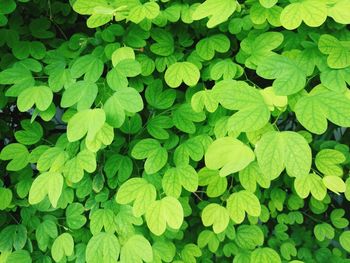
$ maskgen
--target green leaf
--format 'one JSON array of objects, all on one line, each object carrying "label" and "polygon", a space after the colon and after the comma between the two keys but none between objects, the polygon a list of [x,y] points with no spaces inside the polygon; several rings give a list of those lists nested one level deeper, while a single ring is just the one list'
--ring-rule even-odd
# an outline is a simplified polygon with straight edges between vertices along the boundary
[{"label": "green leaf", "polygon": [[5,210],[11,203],[13,195],[11,190],[7,188],[0,187],[0,210]]},{"label": "green leaf", "polygon": [[6,263],[31,263],[32,261],[31,257],[28,251],[24,250],[19,250],[12,252],[9,256],[6,261]]},{"label": "green leaf", "polygon": [[274,6],[278,1],[279,0],[259,0],[260,4],[264,7],[266,8],[270,8]]},{"label": "green leaf", "polygon": [[285,168],[288,174],[293,177],[305,176],[309,173],[311,166],[311,149],[304,137],[297,133],[288,131],[280,132],[272,131],[264,134],[257,144],[255,150],[259,166],[265,176],[272,180],[278,177]]},{"label": "green leaf", "polygon": [[129,238],[124,244],[121,249],[120,258],[120,262],[123,263],[133,263],[152,262],[153,260],[153,251],[151,246],[148,240],[144,237],[136,234]]},{"label": "green leaf", "polygon": [[56,223],[52,220],[46,219],[48,220],[45,220],[37,227],[35,232],[35,236],[37,240],[39,248],[43,251],[46,251],[50,243],[51,244],[52,243],[52,239],[55,239],[58,235],[57,227]]},{"label": "green leaf", "polygon": [[262,231],[258,226],[254,225],[242,225],[238,227],[236,232],[236,236],[234,240],[235,242],[240,248],[245,249],[252,250],[256,248],[254,247],[261,246],[262,246],[264,242],[264,235]]},{"label": "green leaf", "polygon": [[282,33],[276,32],[269,32],[258,35],[257,37],[249,36],[242,41],[240,47],[241,45],[241,50],[245,52],[249,57],[245,60],[245,64],[249,67],[254,68],[260,64],[264,63],[265,59],[274,54],[273,50],[280,46],[283,41],[284,37]]},{"label": "green leaf", "polygon": [[103,62],[97,57],[93,55],[89,54],[80,57],[74,62],[70,70],[72,78],[79,78],[83,76],[84,74],[84,80],[91,82],[95,82],[99,79],[103,72],[104,66]]},{"label": "green leaf", "polygon": [[45,197],[47,195],[53,207],[56,208],[58,200],[61,196],[63,185],[63,177],[60,173],[56,172],[46,172],[41,174],[37,177],[34,180],[29,192],[29,196],[28,200],[30,204],[34,205],[40,203]]},{"label": "green leaf", "polygon": [[312,196],[316,199],[321,201],[325,198],[327,191],[326,187],[323,182],[320,176],[319,176],[314,173],[309,173],[311,174],[302,175],[296,178],[294,182],[294,186],[297,193],[300,197],[305,199],[310,193],[311,191]]},{"label": "green leaf", "polygon": [[220,80],[218,79],[222,78],[225,80],[231,79],[235,78],[237,73],[239,73],[240,67],[239,65],[234,63],[231,59],[224,59],[215,63],[211,68],[210,73],[210,77],[214,80]]},{"label": "green leaf", "polygon": [[158,236],[162,235],[165,231],[167,226],[173,229],[178,229],[182,226],[184,216],[183,211],[181,204],[178,200],[173,197],[164,197],[163,199],[153,202],[148,208],[146,214],[146,221],[148,227],[152,233]]},{"label": "green leaf", "polygon": [[327,189],[328,189],[337,194],[342,193],[346,191],[346,186],[344,182],[341,178],[337,176],[333,176],[327,175],[322,178],[322,180]]},{"label": "green leaf", "polygon": [[161,56],[169,56],[173,54],[174,50],[174,39],[172,35],[168,32],[164,30],[160,29],[156,29],[151,31],[151,36],[154,41],[156,41],[156,43],[154,43],[150,46],[150,50],[155,54]]},{"label": "green leaf", "polygon": [[204,107],[210,112],[215,112],[218,106],[218,102],[214,97],[215,94],[214,94],[212,90],[201,90],[203,91],[196,92],[192,97],[191,101],[191,105],[194,111],[197,112],[202,112]]},{"label": "green leaf", "polygon": [[69,141],[72,142],[77,141],[84,137],[87,133],[87,140],[93,140],[105,122],[106,118],[105,112],[101,109],[87,109],[78,112],[69,119],[67,127],[67,136]]},{"label": "green leaf", "polygon": [[118,64],[120,62],[124,60],[135,60],[135,53],[133,49],[129,47],[123,47],[116,49],[112,54],[112,63],[115,68]]},{"label": "green leaf", "polygon": [[327,7],[326,2],[315,0],[305,0],[303,1],[293,2],[283,9],[280,17],[282,26],[289,30],[297,29],[301,24],[303,20],[306,25],[312,27],[317,27],[321,25],[326,21],[327,15]]},{"label": "green leaf", "polygon": [[199,186],[207,186],[206,193],[209,197],[217,197],[223,194],[227,188],[227,181],[226,177],[222,177],[219,175],[219,171],[215,170],[210,170],[207,168],[202,168],[198,173],[199,180],[198,182]]},{"label": "green leaf", "polygon": [[247,146],[243,143],[237,139],[229,137],[224,137],[218,139],[211,144],[207,150],[205,157],[205,163],[207,168],[214,170],[220,169],[220,176],[226,176],[230,174],[235,173],[243,169],[252,162],[255,158],[253,151]]},{"label": "green leaf", "polygon": [[226,35],[222,34],[216,34],[200,40],[196,45],[196,49],[197,53],[202,59],[207,60],[211,60],[215,56],[215,52],[221,53],[225,53],[229,50],[230,46],[230,41],[228,37]]},{"label": "green leaf", "polygon": [[216,84],[213,88],[213,95],[220,103],[225,108],[231,110],[237,110],[238,112],[234,113],[228,120],[227,126],[229,130],[240,132],[242,131],[246,132],[253,131],[260,129],[270,120],[270,112],[268,107],[265,103],[264,98],[256,88],[249,86],[246,82],[238,81],[226,80],[228,81],[222,81]]},{"label": "green leaf", "polygon": [[340,235],[339,240],[339,241],[341,245],[346,251],[350,253],[350,231],[345,231]]},{"label": "green leaf", "polygon": [[66,108],[70,107],[76,104],[77,110],[80,111],[85,109],[89,109],[93,104],[98,92],[98,88],[96,84],[91,82],[85,81],[78,81],[68,86],[68,87],[64,92],[62,96],[61,103],[61,107]]},{"label": "green leaf", "polygon": [[270,185],[270,179],[262,173],[261,169],[256,161],[255,161],[253,162],[252,162],[245,168],[239,172],[239,179],[242,186],[247,190],[253,193],[256,191],[257,185],[258,184],[262,187],[267,189]]},{"label": "green leaf", "polygon": [[327,239],[332,240],[334,237],[335,233],[334,229],[330,224],[326,223],[320,223],[322,224],[317,224],[314,228],[314,234],[317,240],[322,241],[324,241],[327,237]]},{"label": "green leaf", "polygon": [[172,116],[173,122],[176,128],[183,132],[191,134],[195,133],[196,129],[194,122],[200,122],[204,120],[205,120],[205,113],[203,112],[196,112],[194,111],[189,103],[186,103],[179,106],[173,111],[172,112]]},{"label": "green leaf", "polygon": [[17,105],[18,109],[22,112],[24,112],[28,110],[33,107],[34,103],[39,111],[45,111],[49,107],[51,103],[53,98],[53,94],[50,88],[46,86],[33,86],[35,87],[28,88],[21,92],[18,97],[17,101]]},{"label": "green leaf", "polygon": [[330,68],[338,69],[345,68],[349,66],[350,66],[350,41],[340,41],[336,38],[330,35],[326,34],[325,34],[320,37],[318,44],[319,50],[324,54],[328,55],[327,60],[327,64],[328,64]]},{"label": "green leaf", "polygon": [[298,92],[304,88],[306,83],[306,74],[304,70],[293,60],[287,57],[280,55],[275,54],[268,57],[262,62],[258,65],[257,70],[257,74],[262,77],[268,79],[275,79],[273,83],[273,88],[276,95],[291,95]]},{"label": "green leaf", "polygon": [[344,209],[334,209],[331,213],[330,218],[332,223],[335,227],[340,229],[345,228],[349,225],[349,220],[345,218],[344,219],[345,211]]},{"label": "green leaf", "polygon": [[170,117],[164,116],[156,116],[150,120],[149,121],[147,125],[147,130],[151,136],[152,135],[155,139],[163,140],[168,139],[170,135],[169,136],[169,132],[166,129],[173,127],[172,119]]},{"label": "green leaf", "polygon": [[104,110],[106,113],[106,121],[114,127],[119,128],[123,124],[125,120],[125,116],[126,112],[135,113],[141,111],[143,108],[143,103],[142,98],[138,92],[133,88],[124,88],[116,91],[112,96],[108,98],[104,105]]},{"label": "green leaf", "polygon": [[19,143],[12,143],[7,145],[2,149],[2,150],[0,154],[0,159],[3,160],[12,160],[6,165],[6,170],[11,171],[18,171],[26,167],[29,161],[29,153],[26,147],[23,145]]},{"label": "green leaf", "polygon": [[101,262],[109,263],[116,262],[118,259],[120,251],[120,244],[118,238],[113,234],[109,233],[101,232],[90,239],[87,245],[85,255],[87,263],[97,263]]},{"label": "green leaf", "polygon": [[109,209],[97,209],[92,215],[90,218],[90,230],[93,235],[96,235],[101,232],[103,227],[105,230],[105,232],[113,234],[115,231],[115,217],[113,211]]},{"label": "green leaf", "polygon": [[271,248],[264,247],[262,248],[258,248],[253,251],[251,255],[251,262],[258,263],[267,263],[265,262],[274,263],[281,263],[281,261],[280,257],[276,251]]},{"label": "green leaf", "polygon": [[133,214],[137,217],[141,216],[146,213],[147,209],[156,199],[156,190],[154,186],[146,181],[145,179],[141,178],[132,178],[125,182],[119,189],[116,196],[116,202],[122,204],[128,204],[133,202]]},{"label": "green leaf", "polygon": [[261,212],[261,208],[260,203],[257,197],[252,193],[246,190],[241,190],[241,191],[231,194],[229,198],[227,200],[227,209],[229,213],[230,217],[234,222],[238,224],[242,223],[245,217],[245,211],[248,215],[252,216],[257,217],[259,216]]},{"label": "green leaf", "polygon": [[198,83],[200,76],[200,72],[198,68],[193,63],[189,62],[177,62],[168,67],[168,68],[165,73],[164,78],[169,87],[174,88],[176,88],[180,86],[182,82],[189,86],[194,86]]},{"label": "green leaf", "polygon": [[85,213],[85,209],[83,205],[79,203],[73,203],[69,205],[66,210],[66,219],[68,227],[72,229],[80,229],[85,224],[87,220],[85,216],[81,214]]},{"label": "green leaf", "polygon": [[16,131],[15,133],[15,137],[18,142],[25,145],[31,145],[36,143],[39,142],[43,135],[43,129],[41,125],[37,122],[32,122],[29,120],[24,120],[20,122],[23,129],[24,130]]},{"label": "green leaf", "polygon": [[175,90],[169,89],[163,90],[163,83],[159,80],[155,80],[147,87],[145,93],[145,97],[147,101],[150,105],[151,106],[157,109],[166,109],[172,106],[176,98],[176,92]]},{"label": "green leaf", "polygon": [[181,194],[182,187],[190,192],[195,192],[198,187],[198,176],[195,170],[192,166],[188,165],[181,165],[176,167],[168,169],[165,173],[162,180],[162,185],[165,192],[168,196],[172,196],[178,198]]},{"label": "green leaf", "polygon": [[346,161],[346,158],[342,152],[336,150],[330,149],[324,149],[319,152],[318,152],[316,156],[315,161],[316,166],[319,171],[326,175],[338,176],[342,176],[343,174],[343,170],[341,165],[340,164]]},{"label": "green leaf", "polygon": [[345,94],[340,93],[329,90],[321,85],[318,85],[306,96],[300,98],[297,102],[294,109],[298,120],[307,130],[316,134],[321,134],[325,132],[327,128],[327,119],[337,125],[344,127],[350,127],[350,99],[345,96]]},{"label": "green leaf", "polygon": [[168,154],[165,148],[163,148],[157,140],[153,139],[143,139],[136,144],[132,150],[131,154],[134,158],[138,160],[147,159],[144,165],[144,166],[146,173],[151,174],[158,172],[159,170],[163,168],[166,163],[168,159]]},{"label": "green leaf", "polygon": [[57,262],[61,261],[65,256],[69,256],[73,255],[74,251],[74,241],[72,237],[69,233],[64,233],[62,234],[56,238],[52,246],[51,252],[53,259]]},{"label": "green leaf", "polygon": [[350,15],[348,11],[350,7],[350,2],[346,0],[340,0],[336,1],[332,1],[332,5],[330,6],[328,6],[328,16],[332,17],[337,23],[344,24],[349,24],[350,22]]},{"label": "green leaf", "polygon": [[236,9],[237,5],[235,1],[225,0],[206,0],[205,2],[198,6],[195,10],[192,15],[192,19],[195,20],[200,20],[206,17],[209,17],[209,21],[207,22],[207,26],[208,28],[212,28],[226,21],[232,14]]},{"label": "green leaf", "polygon": [[0,252],[11,251],[13,246],[14,250],[19,250],[23,248],[24,248],[28,238],[27,234],[27,230],[25,226],[21,224],[16,224],[18,225],[9,225],[3,228],[0,233]]},{"label": "green leaf", "polygon": [[213,225],[213,231],[217,234],[222,232],[227,228],[229,221],[229,214],[226,208],[214,203],[211,203],[204,208],[201,216],[202,220],[204,226],[209,226]]},{"label": "green leaf", "polygon": [[139,23],[146,18],[147,19],[151,19],[151,20],[157,17],[160,12],[160,10],[159,5],[155,2],[148,2],[146,3],[137,5],[131,9],[129,14],[128,17],[129,20],[137,24]]}]

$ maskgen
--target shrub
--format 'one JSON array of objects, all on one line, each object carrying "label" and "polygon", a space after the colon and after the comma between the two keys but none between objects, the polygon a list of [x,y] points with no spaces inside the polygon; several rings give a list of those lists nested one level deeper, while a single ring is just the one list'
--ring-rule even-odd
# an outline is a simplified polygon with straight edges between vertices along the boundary
[{"label": "shrub", "polygon": [[350,0],[173,0],[0,0],[0,141],[1,145],[0,206],[0,262],[13,263],[46,262],[130,263],[155,262],[229,262],[240,263],[319,262],[349,263],[350,243],[349,219],[350,181],[349,177],[350,109],[350,5]]}]

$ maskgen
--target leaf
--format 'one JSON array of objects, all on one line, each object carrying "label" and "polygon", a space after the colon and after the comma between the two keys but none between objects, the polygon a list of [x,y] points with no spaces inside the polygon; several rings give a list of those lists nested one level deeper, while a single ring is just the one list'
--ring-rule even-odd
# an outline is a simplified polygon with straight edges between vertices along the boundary
[{"label": "leaf", "polygon": [[9,256],[6,261],[6,263],[31,263],[32,261],[31,257],[28,251],[24,250],[19,250],[12,252]]},{"label": "leaf", "polygon": [[256,145],[255,150],[258,163],[264,175],[272,180],[278,177],[285,168],[288,174],[293,177],[305,176],[309,173],[311,166],[311,150],[305,138],[299,134],[295,132],[286,131],[282,132],[270,131],[272,132],[265,133]]},{"label": "leaf", "polygon": [[101,232],[90,239],[86,247],[86,251],[85,255],[87,263],[97,263],[102,261],[108,263],[116,262],[119,256],[120,250],[120,244],[118,238],[113,234],[109,233]]},{"label": "leaf", "polygon": [[62,96],[61,103],[61,107],[66,108],[70,107],[76,104],[78,112],[79,111],[89,109],[93,104],[98,92],[98,88],[96,84],[91,82],[85,81],[78,81],[73,84],[69,85],[69,86],[64,92]]},{"label": "leaf", "polygon": [[26,147],[23,145],[19,143],[12,143],[7,145],[2,149],[2,150],[0,154],[0,159],[3,160],[12,160],[6,165],[6,170],[11,171],[18,171],[24,168],[29,162],[29,153]]},{"label": "leaf", "polygon": [[53,259],[57,262],[61,261],[65,256],[69,256],[73,255],[74,251],[74,241],[72,237],[69,233],[64,233],[62,234],[56,238],[52,246],[51,252]]},{"label": "leaf", "polygon": [[208,112],[215,112],[218,106],[218,102],[214,97],[213,91],[211,90],[204,90],[197,92],[192,96],[191,103],[192,109],[196,112],[202,112],[204,107],[204,105]]},{"label": "leaf", "polygon": [[162,180],[162,185],[165,192],[168,196],[172,196],[178,198],[180,197],[181,193],[182,187],[190,192],[195,192],[198,187],[198,176],[196,172],[192,166],[188,165],[181,165],[176,167],[168,169],[165,173]]},{"label": "leaf", "polygon": [[186,103],[182,104],[172,111],[172,117],[171,115],[174,124],[176,128],[183,132],[191,134],[195,133],[196,129],[194,122],[200,122],[204,120],[205,120],[205,113],[203,112],[195,112],[192,108],[190,104]]},{"label": "leaf", "polygon": [[79,57],[79,58],[74,62],[70,70],[72,78],[79,78],[83,76],[84,74],[84,80],[91,82],[95,82],[99,79],[102,74],[104,67],[104,65],[102,61],[97,57],[91,54],[90,54]]},{"label": "leaf", "polygon": [[226,208],[214,203],[210,203],[212,204],[207,205],[203,210],[201,218],[204,226],[209,226],[213,225],[213,227],[214,233],[218,234],[224,231],[227,227],[229,223],[229,214]]},{"label": "leaf", "polygon": [[221,53],[225,53],[229,50],[230,46],[230,41],[228,37],[223,34],[216,34],[200,40],[196,45],[196,49],[197,53],[202,59],[207,60],[211,60],[215,56],[215,52]]},{"label": "leaf", "polygon": [[9,225],[3,228],[0,233],[0,252],[11,251],[13,247],[15,250],[19,250],[23,248],[24,248],[28,238],[27,234],[27,230],[25,226],[21,224],[16,224],[18,225]]},{"label": "leaf", "polygon": [[345,214],[345,210],[343,209],[334,209],[331,213],[330,218],[332,223],[335,227],[340,229],[342,228],[346,228],[349,224],[349,220],[343,217]]},{"label": "leaf", "polygon": [[285,7],[282,12],[280,17],[282,26],[289,30],[297,29],[301,24],[303,20],[307,26],[312,27],[317,27],[321,25],[326,21],[327,15],[327,7],[326,2],[315,0],[307,0],[299,2],[294,2]]},{"label": "leaf", "polygon": [[264,235],[262,231],[258,226],[254,225],[242,225],[238,227],[236,232],[236,236],[234,240],[235,242],[240,248],[245,249],[252,250],[256,248],[258,246],[262,246],[264,242]]},{"label": "leaf", "polygon": [[25,145],[31,145],[36,143],[39,142],[43,135],[43,129],[41,125],[37,122],[32,122],[29,120],[24,120],[20,122],[23,129],[24,130],[16,131],[15,133],[15,137],[18,142]]},{"label": "leaf", "polygon": [[151,38],[157,43],[153,43],[150,47],[150,49],[154,54],[162,56],[169,56],[173,54],[174,52],[174,39],[172,35],[168,32],[164,30],[160,29],[156,29],[151,31]]},{"label": "leaf", "polygon": [[346,159],[343,153],[339,151],[331,149],[324,149],[319,152],[318,152],[316,156],[315,161],[316,166],[319,171],[326,175],[337,176],[342,176],[343,174],[343,170],[341,165],[340,164],[346,161]]},{"label": "leaf", "polygon": [[275,54],[268,57],[262,62],[258,66],[256,71],[258,75],[264,78],[269,79],[275,79],[273,83],[273,88],[276,95],[291,95],[298,92],[304,88],[306,83],[306,74],[304,70],[293,60],[287,57],[280,55]]},{"label": "leaf", "polygon": [[161,81],[159,80],[155,80],[147,87],[145,93],[145,97],[148,103],[153,107],[157,109],[166,109],[172,106],[176,98],[176,91],[172,89],[167,89],[163,90],[163,85]]},{"label": "leaf", "polygon": [[165,148],[163,148],[157,140],[153,139],[143,139],[136,144],[132,150],[131,154],[135,159],[139,160],[146,159],[146,161],[144,164],[144,168],[146,172],[146,173],[151,174],[158,172],[159,170],[163,168],[166,163],[168,159],[168,154]]},{"label": "leaf", "polygon": [[69,205],[66,210],[66,219],[68,227],[72,229],[80,229],[85,224],[87,220],[85,216],[83,215],[82,215],[85,211],[84,207],[82,204],[78,203],[73,203]]},{"label": "leaf", "polygon": [[149,121],[147,125],[147,129],[148,133],[156,139],[163,140],[168,139],[170,135],[169,136],[169,132],[166,129],[173,127],[172,119],[170,117],[164,116],[156,116],[150,120]]},{"label": "leaf", "polygon": [[101,109],[87,109],[78,112],[69,119],[67,127],[67,137],[70,142],[78,141],[82,138],[87,134],[87,140],[91,140],[94,139],[99,130],[100,130],[105,122],[106,118],[105,112]]},{"label": "leaf", "polygon": [[257,37],[249,36],[242,41],[240,47],[241,45],[241,50],[245,52],[248,56],[245,62],[246,65],[252,68],[257,68],[255,67],[265,62],[263,61],[270,56],[276,54],[271,50],[273,50],[280,46],[284,39],[283,33],[275,32],[269,32],[258,35]]},{"label": "leaf", "polygon": [[116,196],[116,202],[122,204],[127,204],[133,202],[133,214],[137,217],[141,216],[146,213],[147,209],[156,199],[156,190],[154,186],[146,181],[145,179],[141,178],[131,178],[122,185],[119,189]]},{"label": "leaf", "polygon": [[235,1],[225,0],[206,0],[205,2],[198,6],[195,10],[192,15],[192,19],[195,20],[200,20],[206,17],[209,17],[209,21],[207,22],[207,26],[208,28],[212,28],[226,21],[232,14],[236,9],[237,5]]},{"label": "leaf", "polygon": [[337,23],[344,24],[349,24],[350,22],[350,15],[348,11],[350,7],[350,3],[346,0],[337,0],[339,1],[332,2],[332,5],[328,7],[328,16],[332,17]]},{"label": "leaf", "polygon": [[330,224],[326,223],[320,223],[322,224],[317,224],[314,228],[314,234],[317,240],[322,241],[324,241],[327,237],[327,239],[332,240],[334,237],[335,233],[334,229]]},{"label": "leaf", "polygon": [[160,10],[159,5],[155,2],[148,2],[144,4],[137,5],[130,10],[128,17],[129,20],[137,24],[139,23],[146,18],[151,20],[157,17],[160,12]]},{"label": "leaf", "polygon": [[247,190],[253,193],[256,191],[257,185],[258,184],[262,187],[267,189],[270,185],[270,179],[263,174],[257,162],[253,161],[245,168],[239,172],[239,179],[242,186]]},{"label": "leaf", "polygon": [[245,211],[248,215],[257,217],[259,216],[261,212],[261,208],[260,203],[258,199],[254,194],[250,192],[245,190],[241,190],[241,191],[231,194],[229,198],[227,200],[227,206],[226,206],[229,213],[230,217],[234,222],[238,224],[242,223],[245,217]]},{"label": "leaf", "polygon": [[165,231],[167,226],[173,229],[178,229],[182,226],[184,216],[183,211],[181,204],[178,200],[173,197],[164,197],[163,199],[153,202],[148,208],[146,214],[146,221],[148,227],[152,233],[158,236],[162,235]]},{"label": "leaf", "polygon": [[342,233],[341,234],[339,238],[339,241],[341,245],[346,251],[350,253],[350,231],[345,231]]},{"label": "leaf", "polygon": [[306,96],[300,98],[297,102],[294,109],[298,120],[307,130],[316,134],[321,134],[325,132],[327,128],[327,119],[337,125],[344,127],[350,127],[350,99],[345,96],[344,94],[332,91],[327,89],[321,85],[318,85]]},{"label": "leaf", "polygon": [[43,251],[45,251],[52,242],[52,239],[55,239],[58,235],[57,227],[55,222],[52,220],[47,219],[42,222],[36,229],[35,236],[37,240],[39,248]]},{"label": "leaf", "polygon": [[13,195],[11,190],[7,188],[1,187],[0,188],[0,210],[5,210],[11,203]]},{"label": "leaf", "polygon": [[258,248],[253,251],[251,255],[251,262],[262,263],[268,262],[271,263],[281,263],[281,260],[279,255],[278,255],[276,251],[271,248],[265,247],[261,248]]},{"label": "leaf", "polygon": [[29,192],[29,196],[28,200],[30,204],[34,205],[39,203],[48,195],[50,202],[55,209],[58,201],[62,193],[63,183],[63,179],[62,175],[58,172],[46,172],[41,174],[37,177],[34,180]]},{"label": "leaf", "polygon": [[133,263],[152,262],[153,260],[153,251],[151,246],[148,240],[142,236],[136,234],[129,238],[123,246],[122,245],[120,256],[120,262],[123,263]]},{"label": "leaf", "polygon": [[168,67],[168,68],[165,73],[164,78],[169,87],[174,88],[176,88],[180,86],[182,82],[189,86],[194,86],[198,83],[200,76],[200,72],[199,70],[193,63],[189,62],[177,62]]},{"label": "leaf", "polygon": [[242,131],[246,132],[258,130],[259,129],[266,125],[270,117],[270,113],[267,105],[266,105],[263,97],[258,90],[241,81],[227,80],[229,81],[222,81],[216,84],[213,88],[213,95],[224,108],[231,110],[238,110],[238,112],[234,113],[228,120],[227,126],[229,130],[240,132]]},{"label": "leaf", "polygon": [[260,4],[264,7],[266,8],[270,8],[274,6],[278,1],[279,0],[259,0]]},{"label": "leaf", "polygon": [[215,170],[210,170],[207,168],[202,168],[198,173],[199,180],[198,182],[199,186],[207,186],[206,193],[209,197],[217,197],[223,194],[227,188],[227,181],[226,177],[222,177],[219,175],[219,171]]},{"label": "leaf", "polygon": [[326,187],[320,177],[314,173],[310,173],[310,174],[300,176],[295,179],[294,184],[295,189],[297,193],[300,197],[304,199],[311,193],[314,198],[320,201],[324,199],[326,195],[327,191]]},{"label": "leaf", "polygon": [[340,191],[342,193],[346,191],[346,186],[344,182],[341,178],[337,176],[333,176],[327,175],[322,178],[322,180],[325,186],[330,190],[335,193],[339,195]]},{"label": "leaf", "polygon": [[207,150],[205,157],[205,163],[207,168],[214,170],[220,169],[220,176],[226,176],[230,174],[235,173],[243,169],[252,162],[255,158],[253,151],[247,146],[237,139],[229,137],[224,137],[218,139],[211,144]]},{"label": "leaf", "polygon": [[120,62],[124,60],[135,60],[135,53],[133,49],[129,47],[123,47],[116,49],[112,54],[112,63],[115,68],[118,64]]},{"label": "leaf", "polygon": [[324,54],[328,55],[327,60],[327,64],[328,64],[330,68],[338,69],[345,68],[349,66],[350,66],[350,41],[340,41],[336,38],[330,35],[326,34],[320,36],[320,38],[318,44],[319,50]]},{"label": "leaf", "polygon": [[53,94],[50,88],[46,86],[33,86],[35,87],[28,88],[21,92],[18,97],[17,101],[17,105],[18,109],[22,112],[24,112],[28,110],[35,104],[37,108],[41,111],[45,111],[49,107],[51,103],[53,98]]},{"label": "leaf", "polygon": [[126,112],[134,113],[138,112],[142,110],[144,105],[143,104],[142,98],[138,92],[133,88],[124,88],[116,91],[111,97],[107,99],[104,106],[104,110],[106,113],[106,121],[112,126],[117,128],[121,127],[125,120],[125,116]]},{"label": "leaf", "polygon": [[221,78],[223,78],[223,80],[226,80],[235,78],[237,73],[240,68],[240,66],[239,65],[234,63],[231,59],[224,59],[215,63],[211,68],[210,73],[210,77],[214,80],[218,80]]},{"label": "leaf", "polygon": [[113,211],[109,209],[98,209],[91,215],[90,220],[90,230],[91,232],[94,236],[98,234],[102,231],[102,228],[104,228],[105,232],[113,234],[115,231],[116,226],[115,225],[115,217]]}]

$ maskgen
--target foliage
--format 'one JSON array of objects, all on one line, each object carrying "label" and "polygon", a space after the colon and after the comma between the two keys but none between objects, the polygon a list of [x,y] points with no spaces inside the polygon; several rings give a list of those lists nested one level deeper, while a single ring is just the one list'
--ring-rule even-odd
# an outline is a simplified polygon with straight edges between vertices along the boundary
[{"label": "foliage", "polygon": [[161,262],[306,263],[350,263],[350,176],[350,89],[350,0],[69,0],[0,0],[0,263],[54,262],[123,263]]}]

